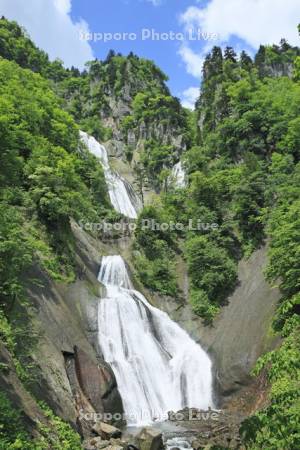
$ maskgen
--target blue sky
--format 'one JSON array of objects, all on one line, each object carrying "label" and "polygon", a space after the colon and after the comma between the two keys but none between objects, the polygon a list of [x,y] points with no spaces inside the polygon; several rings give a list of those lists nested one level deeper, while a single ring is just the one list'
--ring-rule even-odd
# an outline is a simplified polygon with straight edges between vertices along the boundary
[{"label": "blue sky", "polygon": [[[283,36],[293,45],[300,45],[296,27],[300,19],[300,0],[145,0],[25,0],[0,0],[0,14],[17,21],[26,28],[35,43],[49,53],[51,59],[58,57],[64,61],[66,66],[72,65],[83,68],[85,62],[96,57],[100,59],[105,57],[109,49],[126,54],[132,51],[140,56],[154,60],[169,77],[169,86],[173,95],[179,96],[185,106],[192,107],[199,90],[203,59],[213,45],[232,45],[238,51],[245,49],[252,55],[261,43],[266,44],[278,43]],[[118,35],[112,36],[112,40],[105,43],[100,33],[133,33],[130,40],[126,35],[120,40]],[[154,29],[156,33],[160,33],[159,40],[149,38],[142,40],[141,35],[143,29]],[[98,41],[89,40],[96,33]],[[175,40],[171,34],[182,33]],[[204,35],[196,37],[197,32],[207,33]],[[161,33],[165,33],[167,40],[163,40]],[[192,39],[189,33],[192,28]]]}]

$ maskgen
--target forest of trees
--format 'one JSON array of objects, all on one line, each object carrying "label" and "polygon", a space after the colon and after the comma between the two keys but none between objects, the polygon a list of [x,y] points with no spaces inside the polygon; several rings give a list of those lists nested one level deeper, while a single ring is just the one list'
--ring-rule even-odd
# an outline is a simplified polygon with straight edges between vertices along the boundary
[{"label": "forest of trees", "polygon": [[[163,121],[181,130],[187,149],[182,156],[188,179],[187,188],[179,189],[172,185],[164,188],[171,167],[175,162],[170,145],[163,146],[154,140],[147,141],[140,156],[140,168],[159,194],[154,203],[141,211],[135,236],[134,263],[139,278],[146,287],[165,295],[180,297],[176,279],[176,255],[181,255],[187,263],[190,280],[190,300],[193,310],[207,325],[211,324],[237,283],[237,265],[242,256],[246,257],[268,240],[269,244],[269,261],[265,276],[271,283],[280,284],[282,299],[272,327],[283,339],[282,345],[258,361],[256,374],[265,368],[270,385],[270,405],[242,424],[246,449],[295,450],[300,447],[300,316],[300,60],[300,50],[282,40],[279,46],[260,47],[254,61],[243,51],[238,57],[232,48],[213,48],[204,63],[201,93],[193,113],[186,111],[170,93],[165,84],[166,77],[153,63],[131,54],[127,57],[110,52],[106,60],[90,62],[83,73],[74,68],[66,70],[60,61],[51,62],[45,53],[37,49],[18,25],[1,18],[0,24],[0,337],[13,354],[21,377],[26,381],[26,368],[22,364],[22,355],[16,345],[16,327],[10,313],[13,303],[26,301],[21,274],[36,260],[54,280],[70,282],[76,277],[72,261],[74,243],[70,227],[70,219],[96,222],[107,217],[117,219],[109,202],[103,172],[96,160],[79,141],[79,126],[100,140],[110,139],[112,131],[101,124],[101,115],[110,113],[106,95],[121,96],[125,82],[131,86],[131,112],[120,119],[120,127],[125,137],[128,130],[137,128],[141,122],[157,123]],[[38,450],[47,447],[42,443],[26,445],[26,432],[17,426],[6,426],[11,422],[18,424],[21,418],[1,392],[0,407],[0,449],[30,448]],[[219,227],[202,232],[188,229],[156,232],[142,229],[142,219],[153,219],[159,223],[175,221],[185,224],[200,218],[203,223],[217,223]],[[74,450],[80,448],[77,435],[53,418],[62,435],[53,448]]]},{"label": "forest of trees", "polygon": [[187,262],[191,284],[190,299],[194,312],[204,318],[207,323],[211,323],[237,282],[237,262],[244,255],[249,255],[269,239],[269,262],[265,275],[271,284],[280,284],[282,298],[273,327],[284,339],[281,347],[266,355],[258,362],[255,374],[265,369],[270,383],[270,406],[246,421],[242,427],[248,449],[297,449],[300,444],[300,398],[299,393],[300,371],[300,319],[299,315],[300,289],[300,121],[299,49],[290,47],[284,40],[280,46],[261,48],[254,62],[244,52],[238,57],[230,47],[223,52],[216,46],[208,56],[204,64],[201,94],[196,106],[195,137],[189,149],[183,156],[189,182],[185,190],[170,187],[168,192],[162,192],[156,206],[145,208],[140,217],[168,223],[173,221],[187,224],[189,219],[201,218],[203,223],[219,223],[218,229],[204,231],[174,231],[160,234],[143,231],[141,226],[137,230],[136,244],[139,251],[136,266],[144,285],[168,295],[179,295],[175,275],[174,259],[175,253],[183,254]]}]

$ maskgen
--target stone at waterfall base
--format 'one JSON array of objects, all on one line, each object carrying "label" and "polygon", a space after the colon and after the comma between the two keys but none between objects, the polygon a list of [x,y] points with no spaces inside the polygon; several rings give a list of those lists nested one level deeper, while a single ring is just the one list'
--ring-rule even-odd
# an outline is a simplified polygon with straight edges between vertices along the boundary
[{"label": "stone at waterfall base", "polygon": [[146,427],[141,430],[141,432],[136,436],[135,441],[135,445],[141,450],[159,450],[164,449],[163,441],[162,437],[162,433],[159,431],[149,427]]},{"label": "stone at waterfall base", "polygon": [[83,442],[83,446],[84,450],[98,450],[106,448],[110,445],[110,442],[105,440],[102,440],[101,437],[93,437],[95,438],[88,439]]},{"label": "stone at waterfall base", "polygon": [[101,437],[94,437],[96,438],[89,439],[84,441],[83,446],[84,450],[123,450],[127,447],[127,443],[122,441],[118,439],[113,439],[109,441],[105,440],[102,440]]},{"label": "stone at waterfall base", "polygon": [[93,426],[92,430],[103,439],[105,439],[109,440],[113,438],[118,438],[122,435],[121,431],[117,428],[113,426],[103,422],[98,422]]},{"label": "stone at waterfall base", "polygon": [[169,416],[169,420],[173,421],[177,418],[178,422],[177,423],[188,432],[192,433],[194,438],[191,444],[193,450],[207,450],[213,447],[230,449],[235,450],[239,449],[242,450],[241,437],[239,432],[240,426],[245,417],[239,413],[227,411],[228,410],[215,410],[211,409],[205,410],[201,410],[194,408],[184,408],[184,409],[175,413],[170,411]]}]

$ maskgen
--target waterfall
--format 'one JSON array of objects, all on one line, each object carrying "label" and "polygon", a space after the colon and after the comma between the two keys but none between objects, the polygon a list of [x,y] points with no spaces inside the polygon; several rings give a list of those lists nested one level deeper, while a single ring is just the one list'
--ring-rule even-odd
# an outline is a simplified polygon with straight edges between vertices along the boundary
[{"label": "waterfall", "polygon": [[127,422],[132,425],[141,425],[148,424],[156,420],[166,420],[168,411],[177,411],[187,406],[204,409],[212,405],[212,376],[210,359],[200,346],[193,341],[184,330],[171,320],[167,314],[150,305],[141,293],[133,289],[124,261],[120,255],[103,257],[98,279],[106,288],[106,298],[100,300],[98,312],[99,342],[104,358],[111,366],[115,374],[123,401]]},{"label": "waterfall", "polygon": [[109,163],[107,152],[104,146],[99,143],[95,138],[82,131],[80,131],[81,140],[85,143],[91,153],[95,155],[100,161],[103,168],[106,181],[111,202],[115,210],[130,218],[137,218],[138,199],[137,199],[131,186],[119,175],[111,170]]},{"label": "waterfall", "polygon": [[175,185],[179,188],[184,188],[186,185],[186,175],[182,165],[182,163],[180,160],[178,163],[173,166],[172,173],[172,177],[175,181]]}]

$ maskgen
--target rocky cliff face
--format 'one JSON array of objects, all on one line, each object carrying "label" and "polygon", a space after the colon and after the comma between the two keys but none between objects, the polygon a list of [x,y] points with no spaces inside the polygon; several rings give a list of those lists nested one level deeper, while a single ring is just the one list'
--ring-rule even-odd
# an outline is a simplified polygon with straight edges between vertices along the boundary
[{"label": "rocky cliff face", "polygon": [[154,63],[132,54],[127,56],[117,55],[111,52],[105,61],[94,61],[89,64],[88,72],[79,77],[66,80],[56,86],[57,92],[64,99],[65,109],[72,113],[82,129],[92,135],[100,142],[104,142],[111,157],[121,160],[130,168],[132,174],[135,162],[139,161],[145,142],[154,141],[160,146],[168,145],[176,163],[181,154],[186,148],[188,140],[187,133],[187,114],[176,97],[172,97],[166,83],[167,77]]},{"label": "rocky cliff face", "polygon": [[249,259],[242,259],[239,264],[238,275],[239,284],[228,301],[228,305],[224,307],[214,322],[212,326],[205,326],[201,320],[192,311],[187,301],[188,285],[188,279],[185,265],[181,261],[178,277],[184,298],[180,304],[171,298],[164,298],[152,294],[153,301],[158,307],[164,310],[187,331],[197,341],[206,349],[213,359],[214,365],[218,403],[224,405],[241,392],[246,387],[253,383],[250,373],[258,358],[277,344],[278,340],[271,332],[271,323],[280,295],[278,288],[272,288],[266,281],[263,273],[267,260],[267,247],[263,247],[253,253]]},{"label": "rocky cliff face", "polygon": [[[38,372],[37,381],[33,383],[33,391],[36,397],[47,401],[55,413],[74,425],[85,436],[90,436],[92,424],[81,417],[83,413],[123,412],[122,402],[113,373],[102,357],[98,342],[97,306],[100,297],[104,294],[103,289],[97,280],[97,276],[102,254],[122,254],[130,266],[131,254],[131,238],[129,237],[103,243],[84,232],[77,224],[73,222],[72,227],[76,243],[77,281],[70,285],[54,284],[38,267],[32,268],[32,273],[28,273],[28,279],[39,279],[39,284],[28,282],[28,293],[33,304],[31,322],[31,327],[38,336],[38,344],[33,352],[33,358]],[[280,295],[278,290],[269,286],[264,279],[263,270],[266,263],[266,248],[264,247],[254,253],[249,260],[241,260],[239,267],[239,285],[211,327],[204,326],[201,320],[193,314],[187,299],[189,286],[185,264],[179,260],[178,278],[183,297],[181,303],[169,297],[158,296],[136,285],[154,305],[165,311],[208,351],[213,360],[218,397],[217,403],[224,406],[240,396],[252,383],[250,372],[258,357],[263,353],[276,345],[276,338],[269,333],[269,326]],[[0,373],[1,384],[6,386],[12,394],[11,398],[27,412],[29,422],[34,423],[41,412],[34,398],[19,386],[16,376],[7,377]]]},{"label": "rocky cliff face", "polygon": [[[97,332],[97,306],[101,293],[101,286],[96,279],[102,254],[105,250],[103,245],[89,236],[73,223],[73,228],[76,241],[76,264],[78,276],[76,282],[70,285],[55,284],[37,265],[26,274],[28,299],[31,305],[30,316],[28,326],[37,337],[37,342],[32,351],[35,378],[30,385],[34,398],[20,386],[16,375],[8,377],[0,371],[0,384],[9,387],[7,391],[12,393],[11,400],[26,412],[29,421],[36,421],[40,413],[35,398],[46,401],[56,414],[72,424],[84,435],[89,434],[92,423],[86,423],[82,416],[86,413],[123,413],[122,402],[113,372],[103,359],[98,345]],[[3,359],[10,359],[9,354],[5,354]],[[28,317],[24,310],[23,318]]]},{"label": "rocky cliff face", "polygon": [[[136,281],[136,288],[144,293],[147,299],[155,306],[167,312],[171,318],[181,325],[191,336],[205,348],[213,359],[216,384],[217,402],[223,406],[242,395],[245,390],[250,389],[254,382],[250,374],[258,358],[263,354],[276,346],[279,339],[271,333],[271,322],[281,295],[278,288],[270,286],[265,280],[264,271],[267,261],[267,245],[253,253],[249,259],[242,259],[239,264],[238,273],[239,284],[228,300],[228,305],[224,307],[214,322],[212,326],[205,326],[200,318],[194,314],[188,301],[189,283],[186,266],[183,260],[177,260],[177,276],[183,299],[179,302],[172,298],[158,295],[146,289]],[[117,241],[107,242],[102,251],[110,253],[120,253],[128,263],[132,278],[134,279],[134,269],[131,265],[131,240],[128,236]],[[82,241],[82,231],[77,228],[76,234],[78,241]],[[90,265],[96,265],[89,254]],[[94,338],[97,333],[94,329]],[[98,325],[94,323],[95,329]]]}]

